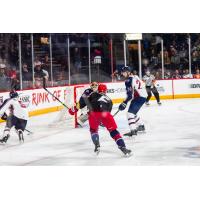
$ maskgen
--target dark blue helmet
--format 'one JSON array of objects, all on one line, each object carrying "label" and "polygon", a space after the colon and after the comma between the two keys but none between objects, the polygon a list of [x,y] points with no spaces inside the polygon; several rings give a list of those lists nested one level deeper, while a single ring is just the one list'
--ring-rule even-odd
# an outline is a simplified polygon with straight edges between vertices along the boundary
[{"label": "dark blue helmet", "polygon": [[125,67],[122,67],[122,72],[132,72],[132,71],[131,67],[127,66],[123,66]]},{"label": "dark blue helmet", "polygon": [[11,91],[9,94],[10,98],[15,98],[19,96],[17,92],[15,91]]}]

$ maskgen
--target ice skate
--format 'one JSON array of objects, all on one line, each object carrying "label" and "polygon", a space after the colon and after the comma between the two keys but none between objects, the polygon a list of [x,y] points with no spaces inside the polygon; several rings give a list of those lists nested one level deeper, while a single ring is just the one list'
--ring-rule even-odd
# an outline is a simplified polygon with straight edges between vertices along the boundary
[{"label": "ice skate", "polygon": [[1,139],[0,140],[1,143],[6,143],[10,136],[8,133],[6,136],[5,136]]},{"label": "ice skate", "polygon": [[148,107],[150,104],[149,102],[145,102],[145,103]]},{"label": "ice skate", "polygon": [[144,133],[146,133],[145,128],[145,126],[143,125],[139,125],[137,128],[137,132]]},{"label": "ice skate", "polygon": [[128,157],[129,156],[131,156],[131,152],[133,152],[125,147],[119,147],[119,148],[123,153],[124,155]]},{"label": "ice skate", "polygon": [[162,103],[161,102],[157,102],[158,105],[162,105]]},{"label": "ice skate", "polygon": [[100,146],[101,145],[97,144],[95,146],[94,152],[98,155],[100,152]]},{"label": "ice skate", "polygon": [[136,136],[138,131],[135,129],[136,130],[132,130],[129,132],[124,134],[124,136],[133,137],[131,136]]}]

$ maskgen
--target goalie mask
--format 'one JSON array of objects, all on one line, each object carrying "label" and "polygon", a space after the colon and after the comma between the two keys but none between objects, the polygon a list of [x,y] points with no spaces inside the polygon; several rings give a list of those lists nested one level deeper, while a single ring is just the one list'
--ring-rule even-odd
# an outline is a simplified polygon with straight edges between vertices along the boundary
[{"label": "goalie mask", "polygon": [[90,86],[90,87],[95,93],[98,89],[98,83],[96,82],[92,82]]}]

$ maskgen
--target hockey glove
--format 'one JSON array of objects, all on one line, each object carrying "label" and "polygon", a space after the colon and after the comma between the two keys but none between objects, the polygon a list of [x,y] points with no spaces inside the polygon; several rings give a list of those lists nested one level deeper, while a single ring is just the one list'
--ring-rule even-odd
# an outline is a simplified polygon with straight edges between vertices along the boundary
[{"label": "hockey glove", "polygon": [[5,112],[1,118],[3,120],[7,120],[7,114]]},{"label": "hockey glove", "polygon": [[74,106],[68,110],[69,114],[72,115],[74,115],[77,111],[78,113],[78,108],[77,110],[76,106]]},{"label": "hockey glove", "polygon": [[125,109],[127,105],[125,102],[122,102],[119,106],[118,110],[119,109],[121,111]]}]

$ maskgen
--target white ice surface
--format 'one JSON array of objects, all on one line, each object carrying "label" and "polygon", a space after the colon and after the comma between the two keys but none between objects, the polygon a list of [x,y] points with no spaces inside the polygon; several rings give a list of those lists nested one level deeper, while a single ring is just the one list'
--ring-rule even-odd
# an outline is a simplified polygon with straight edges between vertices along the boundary
[{"label": "white ice surface", "polygon": [[[44,166],[49,165],[51,166],[66,165],[96,166],[103,165],[109,166],[114,165],[173,165],[200,165],[200,123],[199,119],[200,113],[200,99],[183,99],[181,100],[170,100],[162,101],[162,106],[158,106],[155,101],[151,101],[151,105],[148,107],[144,105],[139,114],[144,121],[147,129],[146,134],[141,134],[133,138],[125,138],[126,145],[133,151],[133,155],[128,158],[124,157],[114,142],[105,128],[100,128],[99,134],[100,134],[101,151],[98,156],[94,155],[93,150],[94,148],[91,140],[88,126],[76,129],[70,128],[68,123],[63,123],[59,126],[50,126],[59,113],[54,113],[30,118],[27,128],[35,133],[31,135],[24,133],[25,137],[25,144],[19,144],[17,136],[13,130],[11,137],[6,145],[0,145],[0,165],[7,165],[30,166],[40,165]],[[117,114],[115,118],[119,128],[117,129],[123,134],[129,130],[126,118],[126,110]],[[0,124],[0,131],[2,132],[5,124]]]}]

